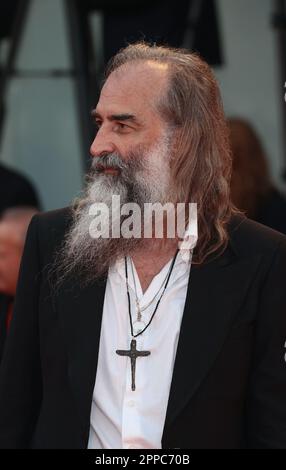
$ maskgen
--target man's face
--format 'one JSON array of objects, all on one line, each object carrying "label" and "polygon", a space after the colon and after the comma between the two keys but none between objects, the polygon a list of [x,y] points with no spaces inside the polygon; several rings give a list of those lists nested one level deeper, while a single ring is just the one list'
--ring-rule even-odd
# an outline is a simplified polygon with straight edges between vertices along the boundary
[{"label": "man's face", "polygon": [[[156,104],[160,95],[166,91],[168,75],[166,66],[153,63],[143,63],[124,66],[113,72],[107,80],[102,90],[98,104],[93,113],[98,128],[98,132],[91,146],[91,154],[95,159],[105,154],[117,154],[123,159],[128,158],[129,151],[134,151],[141,146],[150,147],[159,140],[166,126],[156,108]],[[106,168],[104,174],[113,176],[117,170]]]},{"label": "man's face", "polygon": [[79,275],[81,269],[86,281],[97,279],[117,259],[134,251],[145,244],[144,238],[91,238],[89,230],[92,219],[89,210],[93,203],[104,203],[112,214],[112,220],[108,217],[103,223],[110,229],[123,221],[119,210],[115,213],[111,208],[113,195],[120,195],[120,204],[136,203],[142,211],[144,203],[159,203],[164,204],[172,199],[172,180],[170,166],[172,147],[173,131],[162,119],[155,107],[161,94],[165,92],[167,85],[167,68],[154,64],[141,64],[121,68],[111,74],[103,88],[98,105],[93,113],[99,128],[97,135],[91,147],[91,153],[93,160],[87,187],[82,197],[78,199],[74,214],[74,221],[62,252],[62,260],[60,264],[59,277],[64,278],[67,273],[76,270]]}]

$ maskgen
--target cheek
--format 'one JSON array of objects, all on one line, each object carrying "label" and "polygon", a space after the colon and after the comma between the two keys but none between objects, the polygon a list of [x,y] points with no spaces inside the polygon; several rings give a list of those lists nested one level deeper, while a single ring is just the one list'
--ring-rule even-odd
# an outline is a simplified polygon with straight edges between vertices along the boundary
[{"label": "cheek", "polygon": [[11,273],[11,267],[5,262],[0,262],[0,289],[2,286],[2,284],[6,284],[7,281],[10,277]]},{"label": "cheek", "polygon": [[0,257],[0,276],[3,277],[7,278],[19,270],[20,262],[21,259],[19,255],[15,253],[6,253],[6,254]]},{"label": "cheek", "polygon": [[7,257],[5,257],[1,256],[0,259],[0,276],[2,277],[5,272],[6,272],[8,268]]}]

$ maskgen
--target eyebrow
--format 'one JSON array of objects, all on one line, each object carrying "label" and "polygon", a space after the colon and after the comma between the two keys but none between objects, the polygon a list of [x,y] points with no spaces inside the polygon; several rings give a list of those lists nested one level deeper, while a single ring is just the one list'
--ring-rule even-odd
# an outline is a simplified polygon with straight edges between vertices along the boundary
[{"label": "eyebrow", "polygon": [[[131,121],[135,123],[136,124],[140,124],[140,123],[136,117],[135,115],[127,113],[123,113],[121,114],[115,114],[107,116],[107,119],[111,121]],[[102,119],[102,116],[96,110],[92,110],[91,112],[91,116],[96,119]]]}]

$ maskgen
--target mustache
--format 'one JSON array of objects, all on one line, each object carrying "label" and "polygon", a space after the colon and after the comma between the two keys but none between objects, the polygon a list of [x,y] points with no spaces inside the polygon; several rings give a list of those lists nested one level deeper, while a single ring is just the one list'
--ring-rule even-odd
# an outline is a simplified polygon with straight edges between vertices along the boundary
[{"label": "mustache", "polygon": [[108,168],[113,168],[119,170],[120,172],[127,171],[130,167],[130,163],[124,161],[120,155],[115,153],[111,153],[113,154],[106,154],[99,157],[95,157],[92,161],[91,168],[91,170],[97,174],[101,173],[104,170]]},{"label": "mustache", "polygon": [[135,173],[140,172],[148,171],[148,167],[146,159],[146,155],[143,149],[131,150],[128,154],[124,159],[117,153],[113,153],[105,154],[99,157],[94,157],[92,161],[90,170],[91,176],[95,176],[99,175],[103,173],[105,169],[109,168],[113,168],[118,170],[118,176],[129,178],[133,179]]}]

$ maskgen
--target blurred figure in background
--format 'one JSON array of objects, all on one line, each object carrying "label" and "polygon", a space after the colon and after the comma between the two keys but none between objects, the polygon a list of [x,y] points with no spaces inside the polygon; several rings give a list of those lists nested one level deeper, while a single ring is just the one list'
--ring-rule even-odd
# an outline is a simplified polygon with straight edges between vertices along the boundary
[{"label": "blurred figure in background", "polygon": [[40,208],[40,205],[37,193],[32,185],[27,179],[26,177],[15,171],[8,168],[0,163],[0,217],[6,209],[20,207],[34,207],[38,209]]},{"label": "blurred figure in background", "polygon": [[286,198],[275,187],[271,179],[270,173],[267,162],[267,158],[261,142],[253,127],[245,120],[238,118],[232,118],[228,120],[230,132],[231,145],[233,154],[233,171],[231,183],[231,193],[234,204],[240,209],[246,212],[248,217],[258,222],[268,226],[276,230],[286,234]]},{"label": "blurred figure in background", "polygon": [[28,226],[32,217],[38,211],[34,208],[19,208],[7,210],[0,219],[0,363],[2,356],[6,337],[12,315],[13,301],[15,296],[20,264]]}]

